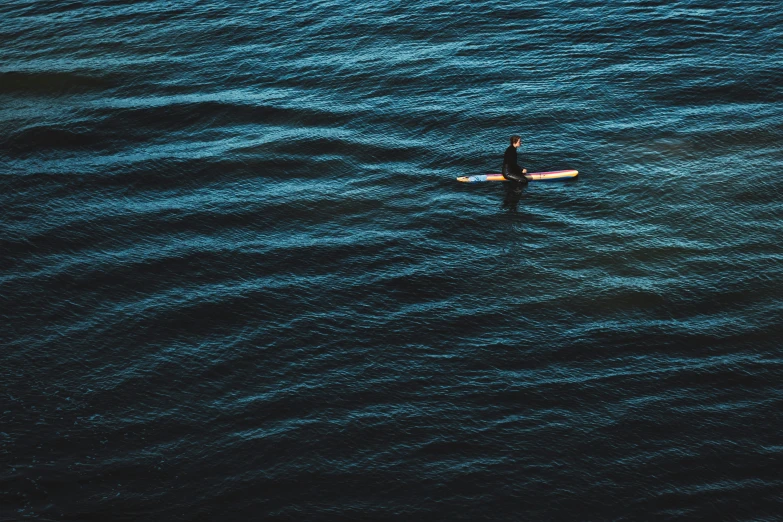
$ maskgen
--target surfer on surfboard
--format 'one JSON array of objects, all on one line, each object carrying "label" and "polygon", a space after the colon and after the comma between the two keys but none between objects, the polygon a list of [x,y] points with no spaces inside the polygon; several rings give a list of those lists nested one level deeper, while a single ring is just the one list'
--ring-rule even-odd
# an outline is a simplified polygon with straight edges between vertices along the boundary
[{"label": "surfer on surfboard", "polygon": [[514,182],[514,191],[518,193],[521,192],[523,185],[527,185],[528,181],[524,175],[528,171],[517,164],[517,149],[521,144],[521,137],[513,134],[510,138],[510,146],[505,150],[502,171],[503,177],[508,180]]}]

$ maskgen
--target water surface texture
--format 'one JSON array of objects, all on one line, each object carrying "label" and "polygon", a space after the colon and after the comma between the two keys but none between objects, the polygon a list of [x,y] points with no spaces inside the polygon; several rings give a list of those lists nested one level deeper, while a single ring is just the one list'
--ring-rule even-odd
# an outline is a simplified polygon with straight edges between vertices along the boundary
[{"label": "water surface texture", "polygon": [[[775,520],[783,508],[783,255],[781,167],[783,163],[783,12],[774,1],[542,1],[302,2],[5,0],[0,8],[0,520],[585,520],[692,519]],[[532,171],[578,169],[577,182],[531,183],[516,201],[506,201],[502,183],[459,184],[455,177],[497,171],[510,134],[522,135],[521,162]]]}]

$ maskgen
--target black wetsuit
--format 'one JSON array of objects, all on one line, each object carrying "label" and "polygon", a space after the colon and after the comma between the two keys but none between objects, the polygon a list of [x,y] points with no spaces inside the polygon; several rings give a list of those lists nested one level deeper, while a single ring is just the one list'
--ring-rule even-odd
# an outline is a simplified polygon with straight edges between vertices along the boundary
[{"label": "black wetsuit", "polygon": [[519,183],[527,183],[527,179],[522,173],[523,168],[519,166],[517,162],[517,150],[513,145],[509,145],[505,152],[504,157],[502,171],[503,176],[508,180],[515,181]]}]

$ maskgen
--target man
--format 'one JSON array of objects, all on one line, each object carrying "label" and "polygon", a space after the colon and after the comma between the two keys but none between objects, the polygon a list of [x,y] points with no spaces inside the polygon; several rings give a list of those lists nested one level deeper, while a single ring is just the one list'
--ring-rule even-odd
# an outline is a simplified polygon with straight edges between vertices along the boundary
[{"label": "man", "polygon": [[504,156],[502,171],[504,178],[514,182],[515,192],[521,192],[522,186],[527,184],[528,180],[524,175],[528,171],[517,164],[517,149],[521,144],[521,140],[520,136],[514,135],[510,139],[510,145],[506,150]]}]

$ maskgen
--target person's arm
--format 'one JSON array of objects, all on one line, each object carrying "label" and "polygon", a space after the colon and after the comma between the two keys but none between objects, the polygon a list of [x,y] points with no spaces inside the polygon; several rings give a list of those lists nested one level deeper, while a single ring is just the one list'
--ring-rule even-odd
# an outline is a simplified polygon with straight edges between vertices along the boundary
[{"label": "person's arm", "polygon": [[521,174],[525,174],[527,173],[527,169],[522,167],[518,164],[518,158],[516,149],[514,149],[514,163],[516,167]]}]

